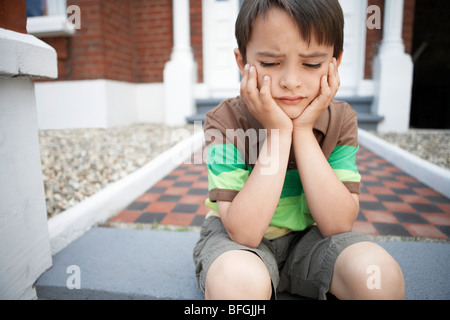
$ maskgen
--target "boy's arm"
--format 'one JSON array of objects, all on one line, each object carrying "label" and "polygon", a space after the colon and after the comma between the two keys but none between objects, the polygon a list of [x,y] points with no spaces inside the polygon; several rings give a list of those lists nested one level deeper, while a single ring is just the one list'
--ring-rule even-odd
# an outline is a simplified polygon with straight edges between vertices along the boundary
[{"label": "boy's arm", "polygon": [[[220,216],[230,238],[237,243],[250,247],[255,248],[259,245],[270,222],[276,209],[281,193],[285,177],[291,143],[291,135],[280,135],[278,140],[273,134],[268,134],[257,162],[244,186],[239,192],[232,202],[217,202]],[[273,143],[277,144],[279,139],[279,148]]]},{"label": "boy's arm", "polygon": [[264,127],[267,131],[267,135],[256,164],[244,186],[239,192],[232,202],[218,202],[219,215],[231,239],[236,242],[249,247],[257,247],[260,243],[277,207],[283,186],[292,140],[292,122],[272,98],[270,91],[270,78],[266,77],[260,91],[257,87],[256,69],[247,65],[244,70],[241,82],[241,95],[250,111]]},{"label": "boy's arm", "polygon": [[319,229],[324,237],[340,233],[351,231],[354,222],[359,211],[359,202],[357,194],[352,194],[337,177],[324,155],[313,133],[313,124],[329,104],[336,93],[339,86],[339,77],[335,60],[330,64],[328,76],[322,77],[321,92],[319,95],[304,112],[298,119],[294,120],[293,141],[294,151],[298,169],[309,208],[314,219]]}]

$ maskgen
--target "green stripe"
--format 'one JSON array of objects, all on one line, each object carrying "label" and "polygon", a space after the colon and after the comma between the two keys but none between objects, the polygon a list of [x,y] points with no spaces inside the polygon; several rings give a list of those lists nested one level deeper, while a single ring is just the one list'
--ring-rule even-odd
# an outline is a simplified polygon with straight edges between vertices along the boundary
[{"label": "green stripe", "polygon": [[350,170],[340,169],[334,169],[335,174],[336,174],[339,179],[339,180],[347,182],[361,182],[361,177],[359,173]]},{"label": "green stripe", "polygon": [[314,221],[312,217],[307,203],[305,194],[303,193],[302,195],[294,197],[287,197],[280,200],[277,207],[273,217],[269,225],[288,228],[294,231],[299,231],[303,230],[312,225]]},{"label": "green stripe", "polygon": [[207,151],[208,153],[207,160],[207,164],[208,170],[212,171],[216,176],[224,172],[229,172],[238,169],[244,170],[248,169],[243,158],[241,154],[234,145],[230,144],[223,144],[219,145],[215,145],[208,147]]},{"label": "green stripe", "polygon": [[328,160],[329,163],[333,169],[343,169],[350,170],[355,172],[357,171],[356,160],[356,154],[360,146],[355,147],[351,146],[337,146],[333,151]]},{"label": "green stripe", "polygon": [[208,170],[208,186],[209,190],[218,189],[241,190],[248,178],[250,173],[248,170],[239,169],[229,172],[223,172],[217,175],[211,170]]}]

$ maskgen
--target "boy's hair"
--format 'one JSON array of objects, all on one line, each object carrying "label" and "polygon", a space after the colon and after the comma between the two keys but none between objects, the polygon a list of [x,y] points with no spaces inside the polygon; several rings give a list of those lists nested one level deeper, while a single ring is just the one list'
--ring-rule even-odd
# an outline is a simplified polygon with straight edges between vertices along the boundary
[{"label": "boy's hair", "polygon": [[334,46],[333,56],[337,59],[343,50],[344,34],[344,19],[343,12],[338,0],[244,0],[237,19],[235,27],[235,33],[239,49],[246,64],[246,49],[251,36],[254,21],[259,14],[266,16],[269,10],[274,7],[282,9],[290,15],[297,24],[302,37],[309,44],[313,36],[320,45]]}]

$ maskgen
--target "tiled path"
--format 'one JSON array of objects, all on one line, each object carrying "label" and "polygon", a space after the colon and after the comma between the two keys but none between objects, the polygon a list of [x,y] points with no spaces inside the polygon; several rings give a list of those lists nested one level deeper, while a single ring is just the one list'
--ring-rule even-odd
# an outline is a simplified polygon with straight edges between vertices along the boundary
[{"label": "tiled path", "polygon": [[[354,231],[372,235],[389,235],[411,237],[420,237],[450,239],[450,199],[431,189],[362,146],[357,157],[358,169],[362,176],[362,185],[360,197],[360,210],[357,220],[354,225]],[[123,211],[109,220],[112,222],[137,223],[184,226],[201,226],[208,211],[204,204],[207,193],[207,172],[205,164],[194,164],[202,157],[199,151],[191,160],[191,164],[182,164],[138,198]]]}]

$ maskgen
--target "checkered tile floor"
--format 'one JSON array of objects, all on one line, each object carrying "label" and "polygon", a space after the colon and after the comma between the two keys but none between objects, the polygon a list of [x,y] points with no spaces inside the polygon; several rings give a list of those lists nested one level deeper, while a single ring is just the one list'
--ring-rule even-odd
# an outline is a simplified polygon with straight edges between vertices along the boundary
[{"label": "checkered tile floor", "polygon": [[[436,192],[362,146],[357,156],[358,169],[362,176],[362,184],[360,198],[360,210],[357,220],[354,225],[354,231],[372,235],[390,235],[410,237],[421,237],[450,239],[450,199]],[[204,204],[208,190],[207,172],[205,164],[196,164],[201,157],[201,153],[197,152],[192,158],[190,164],[182,164],[147,191],[116,216],[110,219],[110,222],[137,223],[184,226],[201,226],[208,211]]]}]

